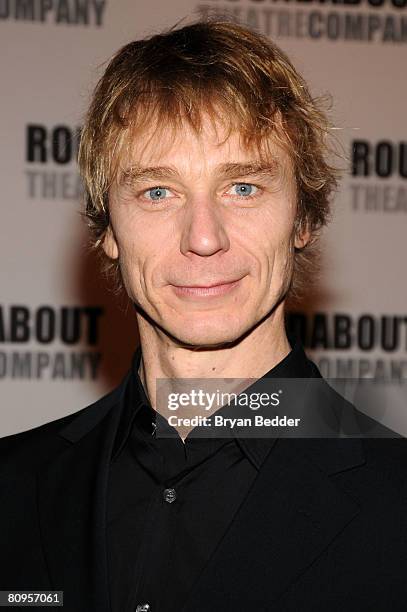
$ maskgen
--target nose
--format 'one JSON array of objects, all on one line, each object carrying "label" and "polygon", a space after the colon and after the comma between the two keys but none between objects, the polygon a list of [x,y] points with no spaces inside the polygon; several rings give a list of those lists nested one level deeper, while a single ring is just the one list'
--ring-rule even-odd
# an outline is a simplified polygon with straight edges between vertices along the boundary
[{"label": "nose", "polygon": [[220,251],[226,251],[231,247],[224,223],[221,212],[215,203],[209,198],[201,198],[191,199],[188,203],[183,221],[183,225],[181,237],[180,249],[183,255],[196,254],[202,256],[210,256],[215,254]]}]

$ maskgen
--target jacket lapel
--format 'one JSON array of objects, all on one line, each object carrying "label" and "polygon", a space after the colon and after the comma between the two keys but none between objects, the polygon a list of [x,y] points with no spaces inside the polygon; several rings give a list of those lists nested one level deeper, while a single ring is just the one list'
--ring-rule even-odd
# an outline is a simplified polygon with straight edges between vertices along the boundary
[{"label": "jacket lapel", "polygon": [[[364,463],[360,439],[349,439],[277,439],[259,472],[251,490],[201,575],[183,610],[189,612],[230,609],[251,609],[257,605],[259,610],[266,610],[311,565],[331,542],[360,511],[357,503],[336,486],[330,476]],[[67,444],[38,475],[39,519],[45,557],[53,590],[64,590],[64,607],[69,612],[110,612],[110,603],[105,529],[108,474],[113,445],[123,407],[128,376],[113,394],[84,410],[58,433]]]},{"label": "jacket lapel", "polygon": [[334,440],[314,439],[279,439],[273,446],[257,477],[252,489],[200,577],[183,610],[187,612],[197,612],[211,610],[248,609],[267,610],[285,591],[318,557],[331,542],[360,511],[357,503],[336,486],[328,476],[365,463],[359,439]]},{"label": "jacket lapel", "polygon": [[70,444],[38,474],[38,499],[40,527],[45,557],[53,589],[64,590],[64,607],[67,611],[110,612],[105,529],[106,513],[106,496],[110,459],[115,435],[123,406],[124,391],[127,379],[109,396],[84,410],[58,433]]}]

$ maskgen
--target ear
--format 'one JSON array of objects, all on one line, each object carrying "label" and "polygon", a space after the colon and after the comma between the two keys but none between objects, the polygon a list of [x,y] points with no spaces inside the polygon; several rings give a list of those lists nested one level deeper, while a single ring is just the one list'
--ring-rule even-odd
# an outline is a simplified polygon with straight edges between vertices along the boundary
[{"label": "ear", "polygon": [[102,247],[106,255],[111,259],[118,259],[119,254],[117,242],[110,224],[102,241]]},{"label": "ear", "polygon": [[295,234],[295,236],[294,245],[296,249],[302,249],[307,245],[310,240],[311,236],[311,233],[309,229],[308,224],[306,224],[303,226],[298,228]]}]

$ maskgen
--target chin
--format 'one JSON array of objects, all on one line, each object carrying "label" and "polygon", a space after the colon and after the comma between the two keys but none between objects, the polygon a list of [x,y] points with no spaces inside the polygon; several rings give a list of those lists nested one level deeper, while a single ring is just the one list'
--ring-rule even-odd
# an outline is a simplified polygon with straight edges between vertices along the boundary
[{"label": "chin", "polygon": [[193,321],[186,319],[180,327],[166,326],[167,331],[181,344],[192,347],[201,348],[214,348],[235,342],[243,335],[246,330],[247,326],[243,326],[240,321],[233,321],[232,317],[221,321],[210,321],[209,318],[198,321]]}]

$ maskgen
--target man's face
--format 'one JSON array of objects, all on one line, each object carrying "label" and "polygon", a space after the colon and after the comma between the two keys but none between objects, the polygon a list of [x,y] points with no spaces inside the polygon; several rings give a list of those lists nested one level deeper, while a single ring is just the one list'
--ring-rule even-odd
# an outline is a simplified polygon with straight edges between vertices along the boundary
[{"label": "man's face", "polygon": [[175,134],[165,127],[140,137],[132,144],[131,153],[126,161],[122,160],[123,172],[109,193],[111,226],[104,243],[105,252],[112,258],[119,258],[122,277],[130,298],[146,312],[155,324],[170,334],[182,345],[215,347],[238,339],[270,312],[286,292],[291,276],[294,245],[301,246],[305,243],[293,235],[296,209],[296,191],[291,162],[287,154],[276,146],[272,146],[272,155],[265,163],[255,151],[244,148],[238,134],[234,133],[225,142],[221,127],[215,130],[209,119],[198,137],[188,125]]}]

